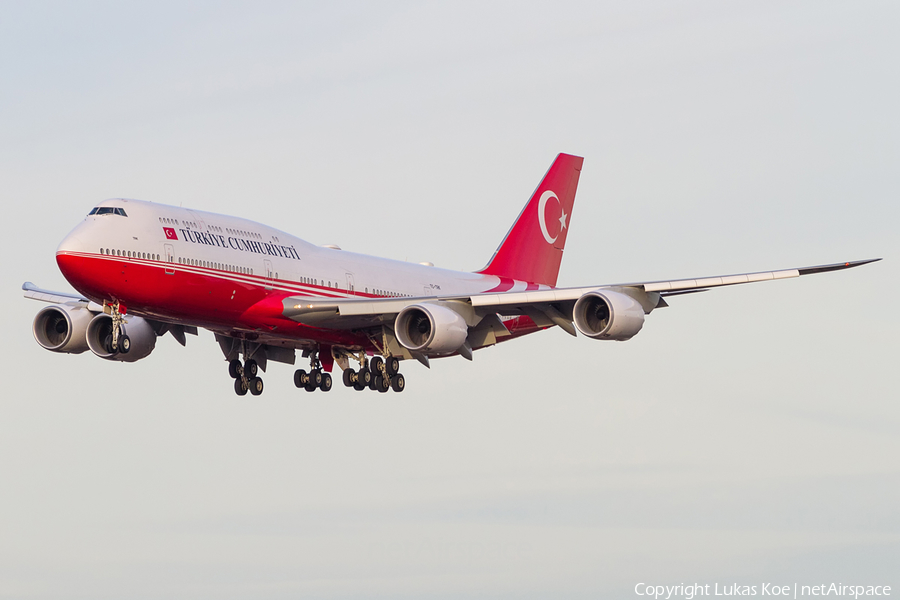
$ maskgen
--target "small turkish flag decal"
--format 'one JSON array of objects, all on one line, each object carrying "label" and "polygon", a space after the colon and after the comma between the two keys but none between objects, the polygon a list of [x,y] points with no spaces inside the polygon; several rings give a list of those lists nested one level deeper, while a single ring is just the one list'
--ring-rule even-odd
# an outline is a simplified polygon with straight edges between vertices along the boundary
[{"label": "small turkish flag decal", "polygon": [[164,227],[163,229],[165,233],[167,239],[172,240],[178,240],[177,235],[174,229],[172,228]]}]

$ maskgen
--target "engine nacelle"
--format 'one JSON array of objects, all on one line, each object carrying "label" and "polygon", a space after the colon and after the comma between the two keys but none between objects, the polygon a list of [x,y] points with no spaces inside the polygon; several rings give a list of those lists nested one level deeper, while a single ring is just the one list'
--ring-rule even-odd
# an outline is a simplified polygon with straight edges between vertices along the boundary
[{"label": "engine nacelle", "polygon": [[58,304],[45,307],[37,314],[33,322],[33,333],[36,340],[42,347],[50,351],[77,354],[84,352],[88,349],[85,333],[94,314],[83,306],[74,306],[63,304]]},{"label": "engine nacelle", "polygon": [[597,290],[584,294],[575,304],[573,314],[575,325],[582,334],[593,339],[598,339],[622,341],[628,340],[640,331],[644,322],[644,310],[640,303],[633,298],[625,294],[608,290]]},{"label": "engine nacelle", "polygon": [[408,350],[425,354],[447,354],[457,351],[464,343],[468,335],[468,327],[464,318],[454,310],[432,303],[424,303],[406,307],[398,315],[395,322],[395,333],[398,341]]},{"label": "engine nacelle", "polygon": [[149,323],[140,317],[132,316],[125,316],[125,331],[131,342],[129,353],[109,353],[106,347],[106,337],[112,334],[113,326],[112,317],[106,314],[98,314],[92,319],[87,327],[86,336],[87,345],[94,354],[105,359],[126,362],[133,362],[146,357],[151,353],[155,346],[157,335]]}]

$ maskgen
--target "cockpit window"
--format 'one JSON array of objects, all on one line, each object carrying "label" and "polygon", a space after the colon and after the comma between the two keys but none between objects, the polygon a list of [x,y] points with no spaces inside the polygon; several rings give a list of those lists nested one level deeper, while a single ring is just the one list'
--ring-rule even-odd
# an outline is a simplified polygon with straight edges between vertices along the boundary
[{"label": "cockpit window", "polygon": [[105,207],[95,207],[90,211],[89,215],[96,215],[113,214],[125,217],[128,217],[123,208]]}]

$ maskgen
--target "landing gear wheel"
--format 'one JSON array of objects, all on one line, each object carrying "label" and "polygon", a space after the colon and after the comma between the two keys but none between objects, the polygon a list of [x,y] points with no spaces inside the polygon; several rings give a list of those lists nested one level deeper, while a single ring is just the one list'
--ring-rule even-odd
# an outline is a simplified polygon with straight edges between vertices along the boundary
[{"label": "landing gear wheel", "polygon": [[258,366],[256,361],[252,359],[248,359],[244,364],[244,374],[249,378],[256,378],[258,371]]},{"label": "landing gear wheel", "polygon": [[119,351],[123,354],[127,354],[130,350],[130,338],[126,335],[120,336],[118,341]]},{"label": "landing gear wheel", "polygon": [[247,394],[248,388],[247,384],[244,379],[239,377],[235,379],[234,386],[235,391],[238,396],[243,396]]},{"label": "landing gear wheel", "polygon": [[371,374],[371,379],[368,385],[369,389],[373,391],[377,389],[376,382],[377,378],[382,375],[380,374],[382,373],[373,371]]},{"label": "landing gear wheel", "polygon": [[391,388],[396,392],[402,392],[405,388],[405,379],[403,375],[398,373],[391,379]]},{"label": "landing gear wheel", "polygon": [[322,373],[320,369],[314,369],[308,374],[305,386],[306,391],[312,392],[319,388],[321,384],[322,380]]},{"label": "landing gear wheel", "polygon": [[343,371],[342,379],[345,387],[353,387],[353,382],[351,381],[351,377],[353,373],[352,369],[348,368]]},{"label": "landing gear wheel", "polygon": [[242,371],[242,364],[240,360],[234,359],[229,362],[229,367],[228,369],[230,377],[234,379],[241,377]]},{"label": "landing gear wheel", "polygon": [[371,380],[371,374],[368,370],[363,367],[362,366],[356,374],[354,387],[358,392],[366,388]]},{"label": "landing gear wheel", "polygon": [[112,344],[112,334],[108,334],[104,340],[104,347],[108,354],[114,354],[117,352],[113,349]]},{"label": "landing gear wheel", "polygon": [[377,375],[382,373],[382,369],[384,362],[382,358],[376,355],[370,362],[369,369],[373,375],[373,379]]},{"label": "landing gear wheel", "polygon": [[388,376],[393,377],[398,374],[400,366],[400,362],[398,358],[391,356],[385,359],[385,365],[387,372]]},{"label": "landing gear wheel", "polygon": [[263,380],[258,377],[254,377],[249,380],[249,389],[252,395],[259,396],[263,391]]},{"label": "landing gear wheel", "polygon": [[390,387],[390,383],[381,375],[377,375],[374,380],[374,389],[382,393],[387,392]]},{"label": "landing gear wheel", "polygon": [[322,374],[321,382],[319,388],[321,391],[326,392],[330,391],[332,387],[332,376],[328,373]]},{"label": "landing gear wheel", "polygon": [[309,380],[309,376],[307,375],[306,371],[302,369],[297,369],[294,374],[294,383],[297,388],[301,388],[306,386]]}]

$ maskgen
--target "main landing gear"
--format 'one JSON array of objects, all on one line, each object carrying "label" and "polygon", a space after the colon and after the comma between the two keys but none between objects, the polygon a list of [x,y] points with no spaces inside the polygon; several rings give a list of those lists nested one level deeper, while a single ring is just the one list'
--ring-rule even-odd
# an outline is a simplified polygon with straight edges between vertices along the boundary
[{"label": "main landing gear", "polygon": [[243,363],[237,359],[232,359],[229,364],[229,375],[235,380],[234,387],[236,394],[240,396],[246,395],[248,391],[253,395],[260,395],[264,388],[263,381],[258,375],[258,365],[256,361],[252,359],[248,359]]},{"label": "main landing gear", "polygon": [[355,371],[349,367],[343,371],[343,382],[346,387],[352,387],[358,391],[366,389],[376,390],[382,393],[392,389],[396,392],[402,392],[405,388],[405,378],[399,371],[399,359],[392,356],[383,359],[377,356],[369,362],[362,353],[359,357],[353,357],[360,362],[360,369]]},{"label": "main landing gear", "polygon": [[124,305],[120,308],[119,300],[114,303],[105,305],[110,308],[110,314],[112,322],[111,330],[104,339],[104,344],[106,351],[110,354],[127,354],[130,349],[131,342],[125,331],[125,323],[123,315]]},{"label": "main landing gear", "polygon": [[323,371],[318,356],[318,351],[316,350],[310,353],[310,372],[300,369],[296,370],[294,374],[294,383],[297,388],[304,388],[307,392],[312,392],[318,389],[324,392],[330,391],[332,387],[332,377],[330,373]]}]

